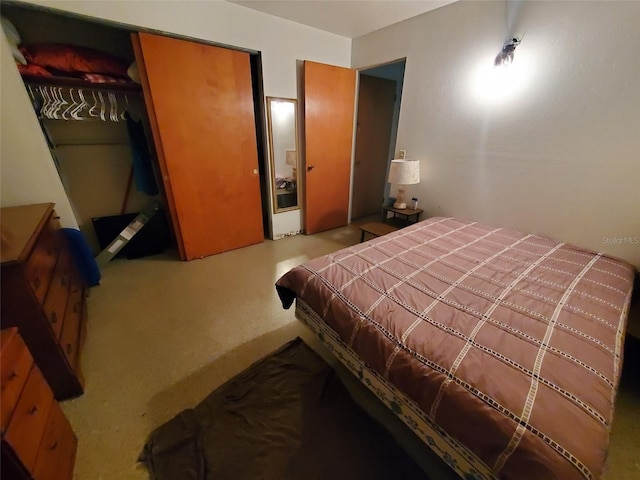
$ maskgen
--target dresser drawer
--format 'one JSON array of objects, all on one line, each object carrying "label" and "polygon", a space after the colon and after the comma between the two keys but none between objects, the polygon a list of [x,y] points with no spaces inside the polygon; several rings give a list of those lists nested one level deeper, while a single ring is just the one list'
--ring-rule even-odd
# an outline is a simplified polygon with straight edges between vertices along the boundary
[{"label": "dresser drawer", "polygon": [[40,234],[33,250],[26,263],[26,272],[27,280],[38,302],[42,304],[44,300],[56,265],[58,254],[60,249],[61,233],[59,222],[53,213],[53,217],[49,220],[47,224]]},{"label": "dresser drawer", "polygon": [[68,292],[70,281],[70,264],[71,260],[69,250],[64,249],[59,254],[55,270],[44,301],[43,310],[56,338],[60,338],[68,297]]},{"label": "dresser drawer", "polygon": [[74,464],[77,445],[77,439],[70,425],[58,404],[54,402],[52,406],[37,457],[34,472],[34,478],[38,480],[66,480],[72,478]]},{"label": "dresser drawer", "polygon": [[1,395],[0,401],[1,421],[1,428],[3,434],[6,430],[19,398],[24,387],[33,364],[33,360],[29,352],[18,335],[16,329],[12,329],[14,330],[3,335],[3,340],[2,349],[0,357]]},{"label": "dresser drawer", "polygon": [[[67,328],[64,339],[61,338],[60,343],[63,347],[70,365],[77,371],[77,350],[74,356],[73,352],[69,353],[69,347],[65,343],[71,343],[78,349],[82,344],[82,332],[84,308],[86,308],[86,304],[84,296],[84,289],[78,274],[75,270],[72,275],[65,313],[65,324]],[[78,335],[73,337],[74,332]]]},{"label": "dresser drawer", "polygon": [[11,446],[16,455],[27,470],[33,471],[40,443],[43,436],[46,424],[53,401],[53,394],[38,368],[34,366],[29,375],[6,431],[4,438]]},{"label": "dresser drawer", "polygon": [[[80,325],[82,317],[82,307],[83,305],[82,296],[80,296],[80,301],[72,304],[67,307],[59,343],[70,367],[76,371],[78,355],[80,331]],[[69,296],[69,302],[73,301],[74,296]]]},{"label": "dresser drawer", "polygon": [[84,288],[78,272],[73,270],[70,277],[70,282],[67,303],[65,311],[65,317],[72,314],[79,315],[81,314],[82,306],[84,295]]},{"label": "dresser drawer", "polygon": [[[2,271],[0,312],[3,327],[17,327],[36,364],[52,389],[56,400],[62,400],[82,394],[84,381],[79,374],[79,332],[85,331],[81,323],[86,320],[82,315],[82,293],[85,284],[74,260],[74,253],[56,216],[53,203],[38,204],[2,208],[3,247],[0,251],[2,259]],[[69,305],[72,313],[65,329],[64,325]]]}]

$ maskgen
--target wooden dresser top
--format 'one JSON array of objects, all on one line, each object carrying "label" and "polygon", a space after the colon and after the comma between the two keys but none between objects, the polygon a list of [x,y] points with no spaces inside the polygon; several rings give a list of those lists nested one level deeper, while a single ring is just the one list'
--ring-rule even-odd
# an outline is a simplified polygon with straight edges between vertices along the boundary
[{"label": "wooden dresser top", "polygon": [[22,261],[26,258],[33,247],[37,237],[49,218],[50,214],[54,207],[54,203],[37,204],[2,208],[0,211],[0,227],[1,233],[0,256],[2,264]]},{"label": "wooden dresser top", "polygon": [[18,333],[18,329],[15,327],[6,328],[1,330],[0,335],[0,353],[6,351],[6,346],[16,337]]}]

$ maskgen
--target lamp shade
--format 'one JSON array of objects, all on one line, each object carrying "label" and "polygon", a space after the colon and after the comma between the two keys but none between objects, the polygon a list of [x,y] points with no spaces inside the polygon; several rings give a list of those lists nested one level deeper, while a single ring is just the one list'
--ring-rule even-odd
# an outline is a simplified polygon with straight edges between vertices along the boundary
[{"label": "lamp shade", "polygon": [[418,184],[420,181],[420,170],[419,166],[420,164],[419,160],[395,159],[391,161],[388,180],[392,184],[405,185]]},{"label": "lamp shade", "polygon": [[297,151],[295,150],[286,150],[285,164],[293,166],[297,165]]}]

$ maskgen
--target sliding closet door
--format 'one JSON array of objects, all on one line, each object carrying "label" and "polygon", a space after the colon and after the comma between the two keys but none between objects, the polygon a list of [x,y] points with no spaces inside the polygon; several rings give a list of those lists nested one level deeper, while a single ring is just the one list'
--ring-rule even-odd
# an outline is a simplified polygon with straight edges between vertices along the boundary
[{"label": "sliding closet door", "polygon": [[305,173],[305,233],[310,234],[346,225],[348,221],[348,216],[355,99],[356,71],[350,69],[305,61],[304,66]]},{"label": "sliding closet door", "polygon": [[166,193],[179,245],[181,258],[189,260],[261,242],[264,238],[263,230],[250,58],[248,53],[161,36],[141,33],[133,41],[158,154]]}]

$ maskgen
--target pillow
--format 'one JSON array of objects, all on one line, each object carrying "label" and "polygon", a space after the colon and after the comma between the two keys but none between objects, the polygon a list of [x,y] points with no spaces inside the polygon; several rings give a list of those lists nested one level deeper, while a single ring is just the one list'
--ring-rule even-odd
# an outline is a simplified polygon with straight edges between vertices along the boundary
[{"label": "pillow", "polygon": [[63,44],[48,43],[46,44],[36,44],[22,47],[21,50],[28,62],[47,68],[53,68],[61,71],[73,73],[95,73],[123,77],[127,77],[128,61],[100,51],[85,47]]},{"label": "pillow", "polygon": [[26,65],[27,61],[23,55],[20,51],[18,47],[21,41],[20,37],[15,27],[8,19],[4,17],[0,17],[0,21],[4,32],[12,52],[14,58],[19,64]]},{"label": "pillow", "polygon": [[111,84],[115,83],[120,84],[130,84],[131,82],[129,79],[119,78],[101,74],[89,73],[84,73],[81,78],[86,81],[90,83],[102,84],[106,83]]},{"label": "pillow", "polygon": [[17,66],[19,71],[21,75],[31,76],[46,77],[52,77],[53,75],[48,71],[44,68],[37,65],[30,64],[26,65],[18,64]]},{"label": "pillow", "polygon": [[141,82],[137,65],[137,62],[134,61],[128,68],[127,73],[128,77],[135,83],[140,85],[142,83]]}]

